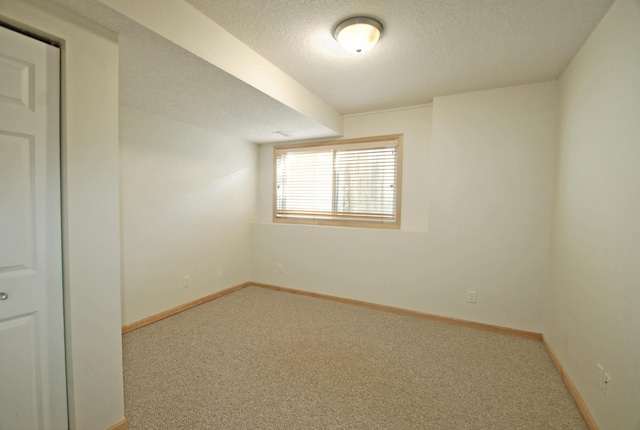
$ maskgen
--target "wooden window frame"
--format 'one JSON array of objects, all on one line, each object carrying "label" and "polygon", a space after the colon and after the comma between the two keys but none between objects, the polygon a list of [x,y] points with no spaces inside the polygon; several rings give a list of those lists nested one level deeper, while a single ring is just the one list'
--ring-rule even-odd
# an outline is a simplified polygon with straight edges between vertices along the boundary
[{"label": "wooden window frame", "polygon": [[[399,229],[401,224],[402,191],[403,141],[403,134],[388,135],[329,141],[294,144],[289,144],[275,145],[273,151],[273,184],[272,188],[273,198],[272,218],[274,223],[320,225],[325,225],[349,227],[361,227],[395,229]],[[375,147],[375,142],[388,142],[395,141],[396,153],[395,207],[395,220],[391,222],[383,222],[375,220],[371,221],[340,219],[327,219],[284,217],[277,217],[277,152],[288,149],[309,148],[328,146],[352,146],[356,147],[365,144],[371,144],[371,147]]]}]

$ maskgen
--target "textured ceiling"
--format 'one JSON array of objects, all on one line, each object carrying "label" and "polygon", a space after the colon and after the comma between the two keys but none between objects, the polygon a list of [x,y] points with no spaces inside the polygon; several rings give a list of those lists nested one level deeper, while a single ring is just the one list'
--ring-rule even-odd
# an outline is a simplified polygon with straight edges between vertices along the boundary
[{"label": "textured ceiling", "polygon": [[[268,0],[186,0],[227,30],[323,99],[341,113],[346,114],[427,103],[435,96],[556,79],[572,59],[611,4],[612,0]],[[349,55],[332,39],[332,29],[343,19],[355,15],[365,15],[377,18],[384,24],[383,37],[374,49],[360,56]]]},{"label": "textured ceiling", "polygon": [[[614,0],[230,0],[170,0],[189,3],[341,113],[348,114],[429,103],[435,96],[556,79],[560,75]],[[124,105],[255,142],[267,142],[332,136],[334,132],[129,19],[113,11],[96,0],[51,0],[120,34],[120,100]],[[332,38],[332,29],[344,18],[361,14],[378,18],[384,25],[383,37],[374,49],[360,56],[348,55]],[[284,131],[290,139],[277,135],[274,131]]]},{"label": "textured ceiling", "polygon": [[[108,28],[120,35],[120,103],[133,108],[253,142],[261,143],[334,136],[334,132],[279,102],[163,38],[94,0],[53,0],[58,4]],[[287,137],[274,132],[284,132]]]},{"label": "textured ceiling", "polygon": [[250,86],[148,30],[139,29],[135,34],[128,34],[121,37],[120,66],[120,102],[127,106],[244,139],[253,142],[282,141],[284,136],[273,132],[279,131],[298,139],[327,136],[331,131]]}]

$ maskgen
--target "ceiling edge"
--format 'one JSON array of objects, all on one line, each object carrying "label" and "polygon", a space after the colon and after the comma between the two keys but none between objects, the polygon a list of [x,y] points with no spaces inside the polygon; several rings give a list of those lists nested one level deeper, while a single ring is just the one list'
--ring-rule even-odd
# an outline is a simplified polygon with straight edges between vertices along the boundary
[{"label": "ceiling edge", "polygon": [[195,8],[182,0],[98,0],[103,4],[199,57],[301,114],[339,134],[343,134],[343,116],[328,105],[321,99],[239,40]]},{"label": "ceiling edge", "polygon": [[408,110],[419,109],[427,107],[433,107],[433,102],[428,103],[392,108],[373,111],[362,112],[351,114],[347,114],[342,117],[345,118],[351,118],[355,117],[372,115],[400,111],[404,111]]}]

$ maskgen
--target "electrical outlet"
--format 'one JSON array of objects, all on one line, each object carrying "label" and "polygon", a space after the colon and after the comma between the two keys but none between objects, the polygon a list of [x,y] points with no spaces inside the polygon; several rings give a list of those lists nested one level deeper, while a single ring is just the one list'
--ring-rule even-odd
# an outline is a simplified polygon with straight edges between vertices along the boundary
[{"label": "electrical outlet", "polygon": [[223,272],[222,271],[222,266],[218,266],[217,268],[217,272],[216,272],[218,277],[222,276]]},{"label": "electrical outlet", "polygon": [[185,275],[183,278],[183,287],[185,287],[185,288],[190,286],[190,277],[189,275]]},{"label": "electrical outlet", "polygon": [[283,273],[283,265],[280,263],[278,263],[277,266],[277,272],[279,273]]},{"label": "electrical outlet", "polygon": [[605,394],[608,396],[611,390],[612,379],[610,375],[609,374],[605,372],[603,377],[602,384],[602,388]]},{"label": "electrical outlet", "polygon": [[476,291],[468,291],[467,294],[467,302],[470,303],[476,303]]},{"label": "electrical outlet", "polygon": [[598,388],[602,389],[603,380],[604,374],[604,370],[603,366],[599,363],[597,363],[597,365],[594,382]]}]

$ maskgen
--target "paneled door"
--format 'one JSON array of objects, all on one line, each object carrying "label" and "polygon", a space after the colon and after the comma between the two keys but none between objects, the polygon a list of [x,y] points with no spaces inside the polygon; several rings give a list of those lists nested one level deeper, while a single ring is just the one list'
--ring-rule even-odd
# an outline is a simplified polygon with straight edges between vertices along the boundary
[{"label": "paneled door", "polygon": [[65,365],[61,244],[60,159],[60,84],[60,54],[58,48],[0,26],[0,430],[55,430],[68,428]]}]

